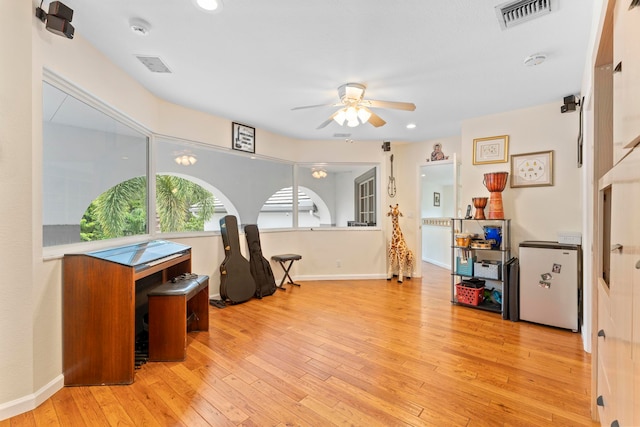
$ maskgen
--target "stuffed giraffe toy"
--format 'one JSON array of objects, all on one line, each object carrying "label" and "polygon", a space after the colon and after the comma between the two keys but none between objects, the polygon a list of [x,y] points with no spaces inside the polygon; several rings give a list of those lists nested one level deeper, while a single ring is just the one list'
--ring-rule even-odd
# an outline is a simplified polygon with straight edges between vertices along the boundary
[{"label": "stuffed giraffe toy", "polygon": [[408,249],[399,225],[398,217],[403,216],[398,207],[397,203],[394,208],[392,205],[388,206],[392,209],[387,214],[387,216],[391,216],[393,229],[391,243],[388,252],[388,262],[389,266],[387,280],[391,280],[395,268],[397,265],[398,279],[397,278],[398,283],[403,283],[403,274],[406,270],[405,276],[409,279],[411,278],[414,266],[414,257],[412,251]]}]

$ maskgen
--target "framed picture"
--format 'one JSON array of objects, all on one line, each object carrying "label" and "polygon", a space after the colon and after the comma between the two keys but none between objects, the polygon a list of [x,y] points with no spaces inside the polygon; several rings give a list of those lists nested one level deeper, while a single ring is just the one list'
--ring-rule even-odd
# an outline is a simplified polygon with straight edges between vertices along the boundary
[{"label": "framed picture", "polygon": [[433,201],[434,206],[440,207],[440,193],[436,192],[434,192]]},{"label": "framed picture", "polygon": [[251,153],[255,153],[255,128],[233,122],[232,125],[232,149]]},{"label": "framed picture", "polygon": [[509,135],[497,136],[474,139],[473,142],[473,165],[500,163],[506,163],[508,160],[508,149]]},{"label": "framed picture", "polygon": [[511,157],[511,181],[510,185],[512,188],[523,187],[553,186],[553,150],[550,151],[544,151],[513,155]]}]

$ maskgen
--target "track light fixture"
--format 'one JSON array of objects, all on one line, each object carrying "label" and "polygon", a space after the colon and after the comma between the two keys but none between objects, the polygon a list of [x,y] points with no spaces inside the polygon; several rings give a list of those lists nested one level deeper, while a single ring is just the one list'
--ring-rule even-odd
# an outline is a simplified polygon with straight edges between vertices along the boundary
[{"label": "track light fixture", "polygon": [[43,0],[41,0],[40,6],[36,8],[35,16],[44,23],[46,23],[46,29],[55,34],[71,39],[73,39],[75,30],[73,26],[70,23],[73,17],[73,10],[59,1],[54,1],[49,4],[49,10],[47,14],[42,8]]}]

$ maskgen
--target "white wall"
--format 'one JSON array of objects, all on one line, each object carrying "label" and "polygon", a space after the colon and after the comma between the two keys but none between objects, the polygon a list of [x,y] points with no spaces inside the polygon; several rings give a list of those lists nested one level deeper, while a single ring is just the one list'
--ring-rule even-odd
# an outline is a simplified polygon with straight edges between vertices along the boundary
[{"label": "white wall", "polygon": [[[2,15],[9,18],[0,27],[0,49],[2,53],[0,87],[0,196],[5,204],[0,225],[0,264],[6,277],[0,284],[0,420],[3,403],[31,394],[34,388],[34,370],[39,368],[34,358],[35,309],[42,294],[35,284],[34,260],[32,234],[34,218],[32,218],[34,193],[32,192],[34,141],[32,126],[32,101],[37,95],[33,93],[32,81],[31,34],[31,21],[32,7],[31,2],[2,1]],[[19,272],[18,277],[6,278],[8,272]]]},{"label": "white wall", "polygon": [[461,179],[462,189],[461,205],[470,204],[473,197],[482,197],[490,194],[483,184],[484,173],[506,171],[510,173],[510,162],[484,165],[472,165],[473,139],[498,135],[509,135],[509,155],[550,150],[554,151],[553,163],[554,185],[545,187],[510,188],[509,183],[502,193],[505,217],[511,219],[512,245],[512,255],[517,256],[519,242],[526,240],[543,240],[556,241],[558,231],[569,231],[580,232],[582,228],[581,170],[577,166],[577,141],[579,116],[577,112],[561,114],[558,102],[546,105],[467,120],[462,125]]},{"label": "white wall", "polygon": [[[435,143],[442,143],[442,150],[452,161],[453,155],[460,152],[461,145],[459,136],[451,136],[421,143],[401,144],[392,142],[391,151],[394,155],[394,173],[397,185],[397,193],[395,198],[387,197],[383,212],[388,211],[388,205],[397,203],[405,216],[399,219],[401,228],[408,246],[414,253],[419,260],[424,250],[422,239],[422,226],[421,222],[422,206],[422,199],[420,179],[422,166],[427,164]],[[438,246],[441,248],[450,246],[448,234],[442,233],[432,238],[439,240]],[[415,275],[422,276],[421,264],[417,262]],[[432,204],[433,193],[431,194],[426,202]],[[392,221],[388,220],[386,226],[390,229]],[[442,259],[446,259],[446,255],[441,255]]]}]

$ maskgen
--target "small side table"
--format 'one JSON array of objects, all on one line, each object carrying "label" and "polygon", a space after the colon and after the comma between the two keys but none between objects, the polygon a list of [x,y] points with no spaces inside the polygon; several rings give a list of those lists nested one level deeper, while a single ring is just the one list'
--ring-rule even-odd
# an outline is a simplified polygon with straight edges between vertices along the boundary
[{"label": "small side table", "polygon": [[[278,262],[281,266],[284,271],[284,275],[281,281],[280,285],[276,286],[281,290],[287,290],[282,286],[287,278],[288,280],[288,284],[299,286],[301,285],[294,282],[289,273],[290,270],[294,261],[300,260],[303,256],[296,254],[281,254],[279,255],[272,255],[271,259]],[[288,266],[286,263],[288,260]]]}]

